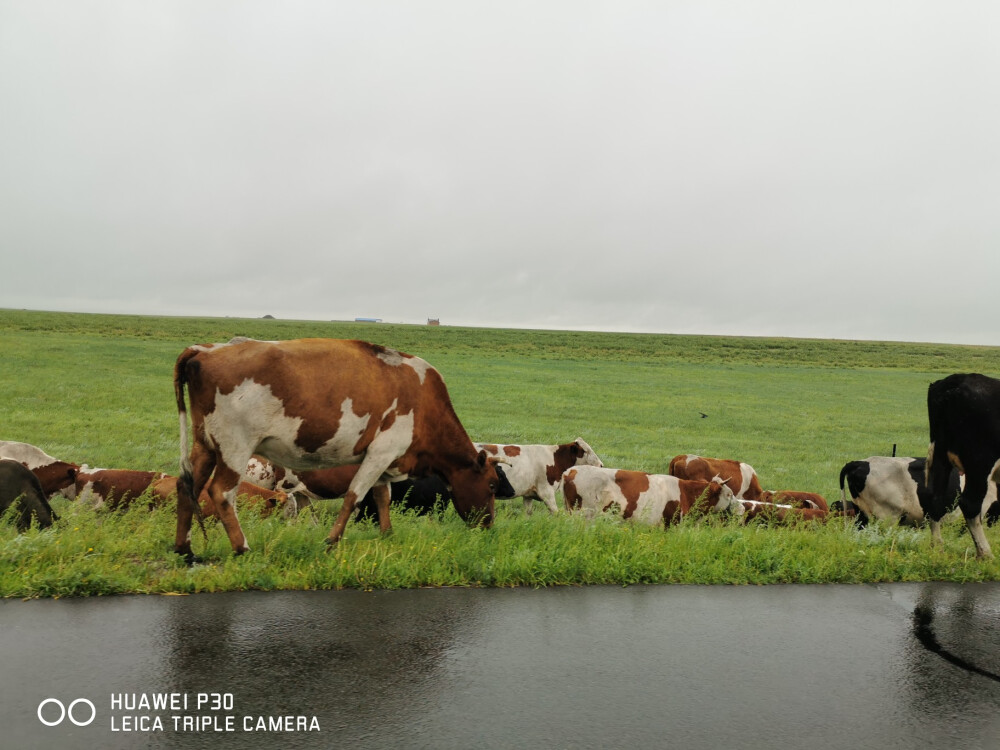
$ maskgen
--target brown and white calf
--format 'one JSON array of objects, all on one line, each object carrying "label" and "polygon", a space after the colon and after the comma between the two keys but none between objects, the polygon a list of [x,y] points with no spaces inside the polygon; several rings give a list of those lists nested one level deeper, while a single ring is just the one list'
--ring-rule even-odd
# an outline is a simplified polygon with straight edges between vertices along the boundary
[{"label": "brown and white calf", "polygon": [[651,524],[662,523],[667,526],[680,521],[693,510],[718,512],[729,511],[741,514],[744,508],[728,486],[718,481],[685,480],[666,475],[591,466],[578,466],[570,469],[563,475],[563,493],[567,509],[582,509],[588,517],[616,506],[621,509],[623,518]]},{"label": "brown and white calf", "polygon": [[126,507],[160,480],[169,476],[164,473],[147,471],[90,468],[83,464],[77,473],[75,481],[75,495],[78,502],[86,503],[96,508],[116,509]]},{"label": "brown and white calf", "polygon": [[729,459],[707,458],[692,454],[679,454],[672,459],[668,468],[668,474],[681,479],[706,481],[710,481],[718,477],[726,483],[737,498],[755,500],[759,499],[763,491],[754,468],[746,463]]},{"label": "brown and white calf", "polygon": [[829,515],[829,510],[800,504],[782,503],[764,501],[742,500],[744,510],[743,519],[747,522],[756,519],[786,522],[795,520],[812,521],[824,521]]},{"label": "brown and white calf", "polygon": [[581,437],[572,442],[556,445],[529,444],[525,445],[505,444],[475,443],[477,448],[500,460],[504,466],[504,472],[514,491],[513,497],[523,497],[526,515],[531,515],[534,499],[543,502],[551,513],[557,513],[556,492],[564,472],[571,467],[578,465],[603,466],[601,459]]},{"label": "brown and white calf", "polygon": [[15,460],[30,470],[38,478],[47,499],[60,492],[72,499],[76,473],[80,469],[79,465],[54,458],[35,446],[23,442],[7,441],[0,441],[0,458]]},{"label": "brown and white calf", "polygon": [[759,501],[766,503],[781,504],[789,505],[794,508],[818,510],[829,512],[829,506],[826,500],[822,495],[815,493],[785,490],[775,491],[764,490]]},{"label": "brown and white calf", "polygon": [[[227,343],[190,346],[179,355],[173,375],[179,419],[182,456],[175,551],[192,560],[190,533],[194,500],[207,485],[236,554],[249,549],[234,508],[238,484],[255,452],[296,472],[359,463],[327,542],[338,543],[357,500],[374,486],[382,532],[390,530],[388,481],[396,478],[440,474],[454,490],[453,504],[463,520],[492,525],[497,472],[485,453],[476,450],[456,414],[441,375],[425,360],[371,343],[353,340],[307,339],[273,342],[236,338]],[[185,387],[189,398],[193,440],[189,453]]]}]

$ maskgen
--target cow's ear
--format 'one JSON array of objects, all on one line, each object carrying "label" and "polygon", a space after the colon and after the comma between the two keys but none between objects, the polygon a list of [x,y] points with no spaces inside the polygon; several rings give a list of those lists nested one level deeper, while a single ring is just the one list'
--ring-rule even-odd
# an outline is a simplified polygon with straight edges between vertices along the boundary
[{"label": "cow's ear", "polygon": [[477,455],[476,462],[477,469],[481,470],[485,469],[488,462],[488,458],[487,454],[484,450],[480,450]]}]

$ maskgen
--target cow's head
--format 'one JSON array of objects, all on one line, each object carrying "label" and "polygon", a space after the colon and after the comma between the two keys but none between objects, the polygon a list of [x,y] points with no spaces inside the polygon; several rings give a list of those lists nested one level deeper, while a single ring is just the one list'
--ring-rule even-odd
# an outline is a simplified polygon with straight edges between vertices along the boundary
[{"label": "cow's head", "polygon": [[603,467],[603,463],[596,453],[583,439],[579,437],[571,444],[576,465],[589,465],[599,467]]},{"label": "cow's head", "polygon": [[492,524],[494,513],[494,500],[499,481],[494,462],[490,461],[485,451],[480,450],[470,465],[454,469],[447,478],[453,492],[453,504],[459,516],[469,524],[478,524],[489,528]]},{"label": "cow's head", "polygon": [[741,516],[745,511],[745,507],[741,501],[736,498],[731,488],[717,476],[709,484],[701,500],[703,509],[711,511],[724,512],[729,511]]}]

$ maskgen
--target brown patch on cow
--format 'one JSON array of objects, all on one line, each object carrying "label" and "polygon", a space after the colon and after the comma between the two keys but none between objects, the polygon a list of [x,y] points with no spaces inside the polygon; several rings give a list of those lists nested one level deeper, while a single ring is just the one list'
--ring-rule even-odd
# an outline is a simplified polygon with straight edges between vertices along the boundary
[{"label": "brown patch on cow", "polygon": [[340,498],[345,496],[352,481],[360,468],[360,464],[351,464],[326,469],[298,472],[297,476],[310,492],[321,498],[328,499]]},{"label": "brown patch on cow", "polygon": [[553,464],[546,467],[546,480],[550,485],[554,485],[562,476],[565,471],[571,467],[576,465],[578,459],[582,454],[582,450],[576,442],[562,444],[556,447],[553,456]]},{"label": "brown patch on cow", "polygon": [[947,451],[947,456],[950,462],[961,474],[965,474],[965,469],[959,456],[951,451]]},{"label": "brown patch on cow", "polygon": [[664,518],[664,525],[669,526],[681,519],[681,503],[678,501],[668,501],[665,505],[663,514]]},{"label": "brown patch on cow", "polygon": [[521,450],[520,446],[514,445],[505,445],[503,451],[506,456],[511,457],[515,457],[521,454]]},{"label": "brown patch on cow", "polygon": [[38,478],[44,492],[47,497],[75,483],[76,475],[80,468],[77,464],[61,461],[56,461],[49,464],[31,469],[32,473]]},{"label": "brown patch on cow", "polygon": [[563,489],[564,503],[567,510],[571,511],[575,509],[579,509],[582,505],[582,499],[577,490],[575,484],[577,473],[574,469],[568,472],[564,478]]},{"label": "brown patch on cow", "polygon": [[[712,481],[716,477],[722,479],[735,495],[739,495],[743,480],[740,461],[728,459],[707,458],[690,454],[680,454],[672,459],[669,465],[668,474],[684,480]],[[755,474],[743,496],[747,499],[758,499],[763,491]]]},{"label": "brown patch on cow", "polygon": [[623,510],[623,518],[627,519],[631,517],[637,508],[639,496],[648,490],[650,485],[648,474],[644,472],[620,470],[615,473],[615,481],[626,501],[626,506]]}]

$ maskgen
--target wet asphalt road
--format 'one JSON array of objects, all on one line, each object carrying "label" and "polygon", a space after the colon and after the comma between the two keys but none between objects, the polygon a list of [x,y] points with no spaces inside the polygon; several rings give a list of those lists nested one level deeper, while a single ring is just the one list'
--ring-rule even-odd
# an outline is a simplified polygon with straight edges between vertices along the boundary
[{"label": "wet asphalt road", "polygon": [[[535,590],[425,590],[390,592],[287,592],[0,602],[5,647],[0,695],[0,746],[14,748],[625,748],[890,748],[1000,748],[1000,584],[896,584],[880,586],[660,587],[599,587]],[[173,706],[145,706],[158,693],[175,702]]]}]

